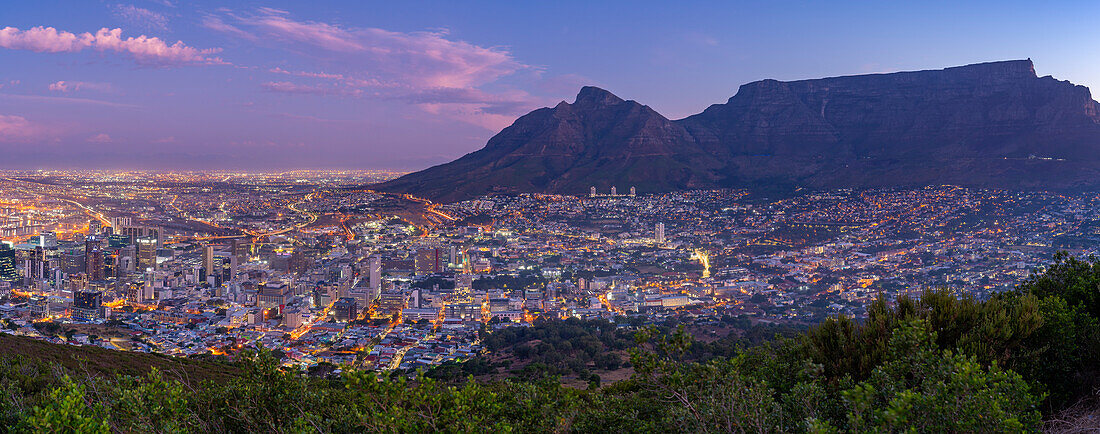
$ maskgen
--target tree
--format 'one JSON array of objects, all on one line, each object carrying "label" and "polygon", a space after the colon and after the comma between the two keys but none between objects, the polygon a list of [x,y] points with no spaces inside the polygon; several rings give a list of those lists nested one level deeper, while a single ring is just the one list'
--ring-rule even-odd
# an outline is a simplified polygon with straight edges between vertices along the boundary
[{"label": "tree", "polygon": [[890,340],[888,361],[875,368],[870,378],[842,394],[849,411],[847,417],[848,429],[855,431],[893,431],[914,430],[918,432],[1033,431],[1039,428],[1040,415],[1036,408],[1039,399],[1031,394],[1026,381],[1015,372],[1002,370],[994,363],[985,369],[975,358],[937,349],[934,343],[937,335],[925,321],[915,320],[902,323]]}]

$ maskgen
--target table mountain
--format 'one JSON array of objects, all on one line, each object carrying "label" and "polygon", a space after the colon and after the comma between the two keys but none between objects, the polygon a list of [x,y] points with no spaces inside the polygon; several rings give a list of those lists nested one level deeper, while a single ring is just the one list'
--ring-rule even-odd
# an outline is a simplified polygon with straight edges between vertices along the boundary
[{"label": "table mountain", "polygon": [[484,148],[459,159],[374,186],[379,190],[409,193],[441,201],[460,200],[494,192],[531,192],[585,194],[592,185],[605,191],[615,184],[621,191],[633,185],[642,193],[698,188],[855,188],[952,184],[975,187],[1026,189],[1094,189],[1100,186],[1100,107],[1087,88],[1049,77],[1037,77],[1030,59],[979,64],[936,70],[851,76],[786,82],[766,80],[745,84],[728,101],[681,120],[670,121],[645,105],[621,99],[599,88],[584,87],[574,103],[532,111],[492,138]]}]

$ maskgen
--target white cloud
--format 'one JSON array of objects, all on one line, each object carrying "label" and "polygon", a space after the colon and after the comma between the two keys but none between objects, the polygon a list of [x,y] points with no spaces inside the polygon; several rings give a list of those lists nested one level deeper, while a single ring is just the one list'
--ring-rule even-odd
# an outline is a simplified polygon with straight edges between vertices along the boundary
[{"label": "white cloud", "polygon": [[175,66],[193,64],[225,64],[220,58],[212,57],[221,49],[199,49],[188,46],[181,41],[170,45],[157,37],[140,36],[123,38],[121,29],[102,28],[94,34],[86,32],[78,34],[58,30],[52,27],[38,27],[23,30],[13,27],[0,28],[0,48],[17,49],[51,53],[70,52],[78,52],[88,48],[103,52],[116,52],[129,56],[138,63],[153,66]]},{"label": "white cloud", "polygon": [[107,83],[86,82],[78,81],[58,81],[49,85],[48,88],[51,91],[66,93],[70,92],[74,92],[82,89],[98,91],[104,92],[112,90],[112,86]]}]

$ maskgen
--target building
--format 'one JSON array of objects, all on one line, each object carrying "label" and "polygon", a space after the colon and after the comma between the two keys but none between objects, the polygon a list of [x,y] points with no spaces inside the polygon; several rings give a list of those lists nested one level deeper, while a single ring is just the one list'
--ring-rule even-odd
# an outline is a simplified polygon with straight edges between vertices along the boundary
[{"label": "building", "polygon": [[381,293],[379,299],[379,312],[385,315],[391,315],[402,310],[406,307],[406,297],[404,293],[399,291],[387,291]]},{"label": "building", "polygon": [[90,236],[85,239],[85,273],[91,281],[105,280],[105,274],[104,253],[101,239],[97,236]]},{"label": "building", "polygon": [[415,271],[416,275],[427,275],[441,272],[442,268],[441,253],[441,249],[436,248],[417,249],[415,256]]},{"label": "building", "polygon": [[206,245],[203,250],[203,258],[202,256],[204,276],[203,280],[210,283],[214,286],[219,286],[225,282],[232,279],[236,272],[236,258],[232,252],[219,249],[220,246],[212,245]]},{"label": "building", "polygon": [[18,273],[16,267],[16,258],[15,251],[8,245],[4,243],[0,243],[0,281],[7,282],[15,282],[19,280]]},{"label": "building", "polygon": [[657,243],[665,243],[666,240],[665,235],[665,226],[663,222],[658,222],[655,226],[655,239]]},{"label": "building", "polygon": [[39,235],[39,245],[45,249],[54,249],[58,247],[58,242],[56,232],[50,231],[42,231]]},{"label": "building", "polygon": [[402,319],[410,321],[417,322],[424,320],[434,321],[438,319],[439,315],[439,309],[431,308],[410,308],[402,310]]},{"label": "building", "polygon": [[162,235],[159,227],[149,226],[143,226],[124,225],[114,227],[114,233],[128,238],[131,244],[136,244],[138,237],[151,237],[157,240],[158,247],[162,241]]},{"label": "building", "polygon": [[156,270],[157,266],[157,253],[158,242],[157,238],[149,236],[141,236],[136,238],[135,243],[137,247],[137,257],[136,266],[138,270]]},{"label": "building", "polygon": [[353,320],[358,317],[358,306],[357,302],[354,298],[346,297],[337,300],[332,307],[337,321],[341,321],[345,322]]},{"label": "building", "polygon": [[445,318],[450,319],[473,320],[479,321],[483,318],[482,305],[479,303],[453,303],[445,305]]},{"label": "building", "polygon": [[284,306],[291,296],[288,292],[289,286],[281,282],[269,282],[259,286],[256,300],[257,306],[266,309],[274,308]]},{"label": "building", "polygon": [[380,255],[372,255],[368,260],[368,277],[369,287],[377,294],[381,293],[382,285],[382,261]]},{"label": "building", "polygon": [[72,318],[76,319],[87,320],[101,318],[102,294],[100,291],[76,291],[73,296]]}]

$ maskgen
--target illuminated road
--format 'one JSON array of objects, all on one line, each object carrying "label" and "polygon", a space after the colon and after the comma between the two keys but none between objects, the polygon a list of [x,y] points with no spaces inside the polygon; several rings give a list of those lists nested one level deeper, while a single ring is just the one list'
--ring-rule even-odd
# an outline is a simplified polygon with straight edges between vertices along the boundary
[{"label": "illuminated road", "polygon": [[287,208],[297,213],[307,215],[308,217],[308,221],[304,223],[300,223],[285,229],[263,233],[258,233],[245,230],[244,232],[251,236],[259,238],[274,235],[278,235],[287,233],[307,226],[316,222],[319,217],[316,213],[301,210],[296,207],[303,203],[311,201],[313,197],[316,193],[309,193],[302,201],[287,205]]}]

